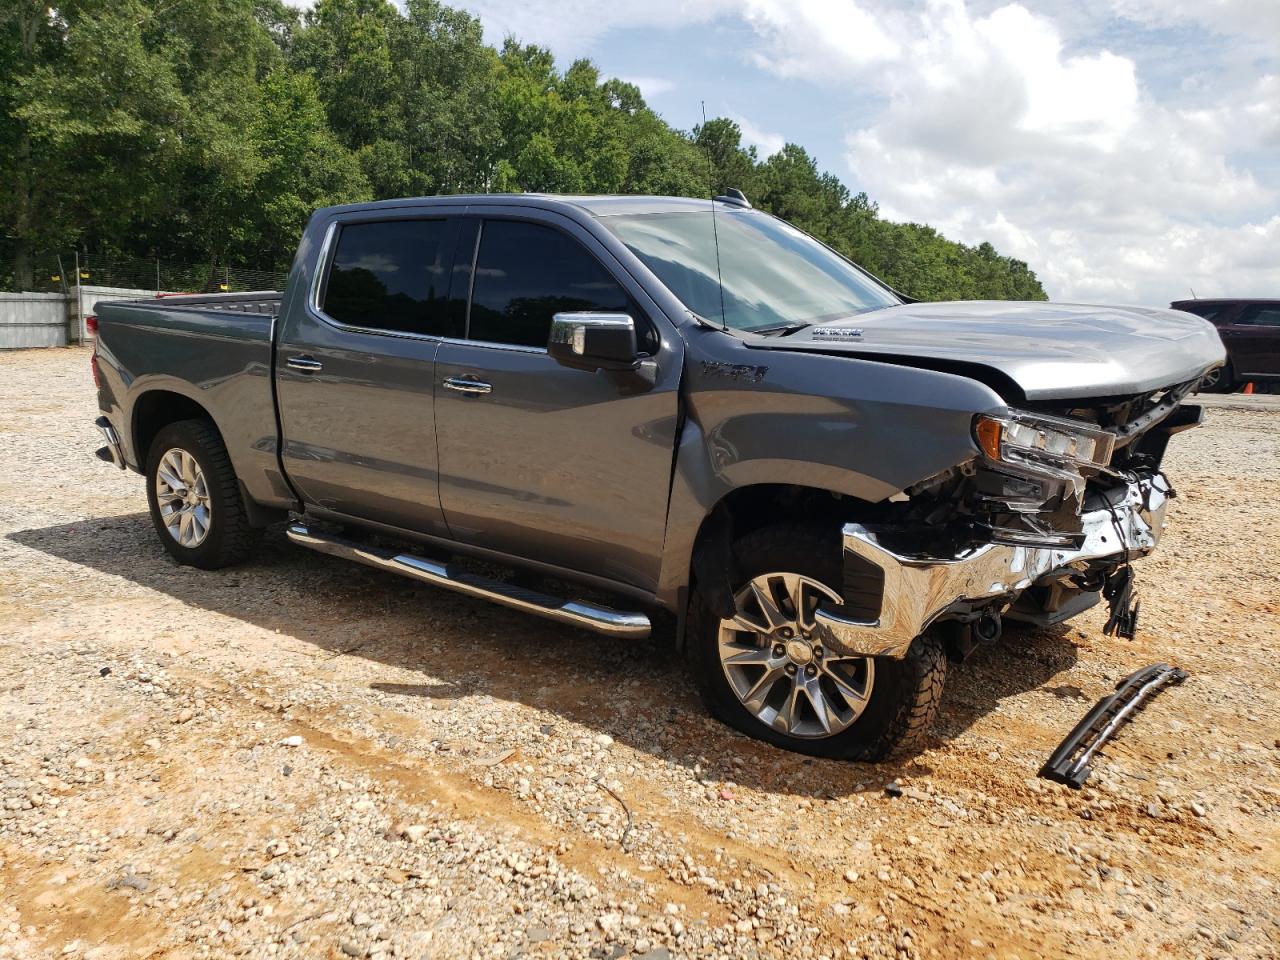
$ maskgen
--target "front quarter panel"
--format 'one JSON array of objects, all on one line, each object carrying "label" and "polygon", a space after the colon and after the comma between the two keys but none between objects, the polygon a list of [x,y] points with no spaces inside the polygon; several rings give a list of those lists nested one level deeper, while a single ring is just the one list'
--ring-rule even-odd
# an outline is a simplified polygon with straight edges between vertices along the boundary
[{"label": "front quarter panel", "polygon": [[1000,413],[1006,405],[991,388],[962,376],[845,357],[748,348],[730,334],[708,329],[689,329],[684,391],[689,415],[677,450],[659,600],[673,606],[687,581],[694,543],[702,521],[722,498],[735,489],[758,484],[790,484],[822,489],[875,504],[941,471],[972,459],[978,452],[971,435],[972,420],[977,413]]}]

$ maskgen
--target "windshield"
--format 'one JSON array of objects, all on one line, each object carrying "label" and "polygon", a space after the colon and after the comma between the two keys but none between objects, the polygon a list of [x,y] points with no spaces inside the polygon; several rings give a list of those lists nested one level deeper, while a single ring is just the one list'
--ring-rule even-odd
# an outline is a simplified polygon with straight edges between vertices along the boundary
[{"label": "windshield", "polygon": [[740,210],[717,210],[714,227],[719,239],[719,273],[723,280],[723,312],[711,211],[605,216],[601,221],[644,262],[688,309],[708,319],[719,320],[732,329],[748,332],[819,323],[899,303],[893,295],[836,254],[795,228],[764,213]]}]

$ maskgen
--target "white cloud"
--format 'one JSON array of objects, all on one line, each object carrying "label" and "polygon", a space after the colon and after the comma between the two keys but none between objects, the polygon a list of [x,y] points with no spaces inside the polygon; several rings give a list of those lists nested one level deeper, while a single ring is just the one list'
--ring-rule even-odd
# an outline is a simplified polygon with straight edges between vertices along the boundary
[{"label": "white cloud", "polygon": [[[1274,294],[1280,287],[1280,71],[1280,0],[1079,0],[1068,6],[1053,0],[643,0],[462,0],[483,18],[491,41],[509,31],[573,57],[606,33],[635,27],[674,29],[716,21],[747,27],[750,39],[740,45],[742,63],[797,86],[796,96],[825,98],[833,116],[860,116],[845,138],[851,185],[878,200],[886,216],[934,224],[952,238],[975,244],[984,240],[1031,263],[1054,298],[1167,302],[1194,287],[1200,295]],[[783,139],[738,116],[745,138],[767,155]],[[1151,81],[1170,60],[1187,65],[1182,79]],[[654,72],[661,70],[662,50],[653,50]]]},{"label": "white cloud", "polygon": [[853,2],[828,2],[808,0],[744,0],[735,6],[763,42],[750,56],[758,65],[784,76],[828,81],[855,73],[866,67],[899,59],[902,46],[887,30],[899,16],[887,10],[873,13]]},{"label": "white cloud", "polygon": [[1054,297],[1162,303],[1182,295],[1190,282],[1200,293],[1245,294],[1280,285],[1280,257],[1266,258],[1262,247],[1275,238],[1280,216],[1276,191],[1231,163],[1222,145],[1246,146],[1277,126],[1271,77],[1262,78],[1253,94],[1210,109],[1180,110],[1156,102],[1140,84],[1132,61],[1104,50],[1068,56],[1054,22],[1012,4],[977,18],[958,0],[929,3],[898,67],[883,84],[889,103],[873,122],[847,137],[850,170],[890,217],[931,222],[949,236],[972,243],[985,239],[1032,264]]},{"label": "white cloud", "polygon": [[648,101],[674,90],[676,86],[674,82],[665,78],[653,76],[624,76],[619,78],[625,82],[633,85],[640,89],[642,95]]},{"label": "white cloud", "polygon": [[1273,42],[1280,42],[1280,4],[1274,0],[1110,0],[1112,8],[1118,15],[1154,26],[1195,24],[1213,33],[1269,39]]},{"label": "white cloud", "polygon": [[763,159],[781,151],[787,141],[782,134],[765,131],[759,127],[746,117],[739,114],[730,114],[730,118],[736,122],[741,132],[743,142],[756,147],[759,157]]},{"label": "white cloud", "polygon": [[507,35],[514,35],[522,42],[546,46],[558,52],[573,51],[569,56],[577,56],[585,46],[610,31],[638,27],[676,27],[705,22],[737,8],[737,0],[704,0],[697,2],[682,0],[455,0],[455,4],[480,17],[489,43],[499,45]]}]

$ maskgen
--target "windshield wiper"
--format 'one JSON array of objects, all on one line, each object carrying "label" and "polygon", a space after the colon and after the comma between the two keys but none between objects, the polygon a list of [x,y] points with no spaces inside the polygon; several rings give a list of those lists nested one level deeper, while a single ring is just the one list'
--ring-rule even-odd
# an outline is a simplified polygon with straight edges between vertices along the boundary
[{"label": "windshield wiper", "polygon": [[762,335],[769,335],[786,336],[814,325],[810,322],[798,322],[750,330],[751,333]]}]

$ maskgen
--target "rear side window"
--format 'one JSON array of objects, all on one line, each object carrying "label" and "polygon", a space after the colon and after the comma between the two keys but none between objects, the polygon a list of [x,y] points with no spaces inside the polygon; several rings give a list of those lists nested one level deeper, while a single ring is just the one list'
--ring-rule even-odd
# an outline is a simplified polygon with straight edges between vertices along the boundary
[{"label": "rear side window", "polygon": [[1257,305],[1249,308],[1243,314],[1238,322],[1242,324],[1275,327],[1280,327],[1280,305],[1272,306]]},{"label": "rear side window", "polygon": [[1212,321],[1216,317],[1223,311],[1224,307],[1220,305],[1190,305],[1180,308],[1197,315],[1206,320]]},{"label": "rear side window", "polygon": [[468,335],[470,339],[536,347],[546,347],[553,315],[558,312],[589,311],[630,313],[641,324],[625,291],[600,263],[575,240],[553,228],[531,222],[490,220],[483,223],[474,279]]},{"label": "rear side window", "polygon": [[448,310],[449,269],[455,228],[448,220],[397,220],[342,225],[324,293],[322,307],[325,314],[342,324],[392,332],[449,336],[459,335],[456,313]]}]

